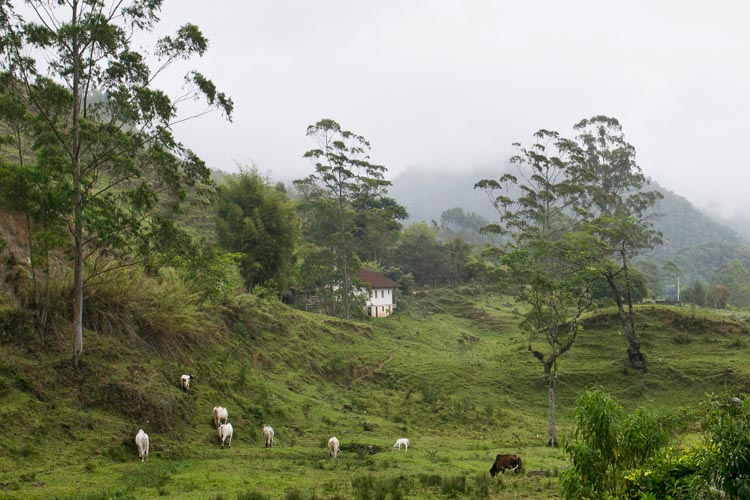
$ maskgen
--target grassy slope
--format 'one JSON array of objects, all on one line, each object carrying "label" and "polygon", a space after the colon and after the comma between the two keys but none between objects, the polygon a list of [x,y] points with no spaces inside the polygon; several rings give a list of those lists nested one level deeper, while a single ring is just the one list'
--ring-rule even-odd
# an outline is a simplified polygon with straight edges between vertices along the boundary
[{"label": "grassy slope", "polygon": [[[556,498],[556,472],[566,464],[561,451],[545,449],[546,397],[539,364],[526,352],[525,339],[516,331],[514,307],[503,297],[474,295],[464,290],[431,292],[394,318],[361,323],[345,322],[246,298],[229,332],[215,335],[219,341],[158,353],[134,336],[99,335],[87,331],[85,364],[80,374],[70,368],[69,341],[63,338],[54,353],[12,343],[7,334],[0,347],[0,498],[238,498],[238,493],[262,492],[269,498],[332,498],[354,498],[359,490],[351,483],[374,477],[382,487],[388,478],[397,478],[412,498],[450,497],[450,491],[467,490],[466,498]],[[639,310],[645,352],[652,366],[645,377],[623,368],[625,345],[610,310],[590,318],[578,344],[561,360],[558,415],[561,432],[568,431],[574,399],[584,387],[600,383],[628,407],[647,403],[669,410],[684,406],[695,407],[707,391],[747,392],[750,387],[746,319],[708,315],[698,310],[646,307]],[[486,472],[497,452],[518,452],[524,457],[527,470],[547,469],[553,477],[509,476],[491,482]],[[211,408],[218,403],[228,408],[235,431],[232,449],[221,449],[211,425]],[[140,426],[150,434],[152,450],[148,464],[139,463],[132,439]],[[259,430],[265,422],[276,428],[277,448],[264,450]],[[324,445],[331,434],[339,437],[344,452],[338,461],[328,458]],[[181,392],[177,379],[186,371],[198,377],[189,393]],[[396,437],[408,436],[413,444],[407,455],[391,449]]]}]

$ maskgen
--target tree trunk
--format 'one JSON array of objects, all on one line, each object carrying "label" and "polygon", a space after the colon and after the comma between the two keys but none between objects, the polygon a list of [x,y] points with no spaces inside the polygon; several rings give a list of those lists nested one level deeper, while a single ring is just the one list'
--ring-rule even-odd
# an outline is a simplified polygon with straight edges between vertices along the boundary
[{"label": "tree trunk", "polygon": [[339,201],[340,233],[340,253],[339,257],[343,276],[343,304],[345,317],[348,321],[350,318],[349,283],[348,258],[348,247],[347,236],[345,232],[346,228],[345,195],[340,189],[338,203]]},{"label": "tree trunk", "polygon": [[556,420],[555,397],[555,388],[554,383],[549,384],[548,391],[549,417],[549,435],[548,446],[553,447],[557,447],[556,428]]},{"label": "tree trunk", "polygon": [[548,387],[548,398],[549,420],[549,437],[547,445],[551,447],[557,447],[556,428],[556,419],[555,396],[556,374],[552,373],[552,366],[554,362],[550,363],[549,360],[544,364],[545,376]]},{"label": "tree trunk", "polygon": [[349,282],[349,275],[347,261],[348,260],[346,255],[344,255],[342,269],[343,267],[343,303],[344,307],[345,317],[348,321],[350,318],[350,308],[349,291],[350,287]]},{"label": "tree trunk", "polygon": [[31,218],[27,210],[25,219],[26,221],[28,240],[28,247],[32,286],[32,290],[34,306],[34,310],[38,312],[40,300],[37,279],[36,271],[34,250],[32,238],[33,238],[32,234],[33,230]]},{"label": "tree trunk", "polygon": [[[74,364],[77,369],[83,350],[83,333],[82,333],[83,311],[83,232],[80,177],[77,175],[75,179],[75,221],[74,228],[75,250],[74,279],[74,304],[73,311],[74,333]],[[80,170],[80,164],[76,167]]]},{"label": "tree trunk", "polygon": [[640,340],[635,328],[634,313],[632,305],[632,297],[629,290],[625,291],[629,297],[628,312],[626,313],[624,304],[615,280],[615,276],[606,272],[605,277],[611,289],[615,302],[617,306],[618,312],[628,344],[627,354],[630,366],[644,374],[647,370],[646,360],[640,350]]},{"label": "tree trunk", "polygon": [[[73,96],[72,133],[71,155],[74,169],[74,232],[75,252],[74,275],[74,297],[73,312],[74,334],[74,349],[73,354],[75,367],[78,368],[83,349],[82,319],[83,315],[83,272],[84,266],[83,251],[83,196],[81,182],[82,178],[80,151],[80,117],[81,109],[80,82],[81,70],[79,44],[76,38],[71,48],[73,60],[73,86],[72,90]],[[72,1],[72,26],[77,26],[78,1]]]}]

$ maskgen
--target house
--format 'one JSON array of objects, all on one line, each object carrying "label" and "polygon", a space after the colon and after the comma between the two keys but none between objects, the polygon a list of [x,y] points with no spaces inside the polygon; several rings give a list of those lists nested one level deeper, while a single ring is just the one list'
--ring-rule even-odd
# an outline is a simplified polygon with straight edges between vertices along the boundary
[{"label": "house", "polygon": [[366,302],[367,314],[372,317],[385,317],[390,316],[396,307],[395,298],[395,290],[401,286],[396,282],[387,278],[376,272],[363,270],[358,273],[358,279],[367,284],[371,290]]}]

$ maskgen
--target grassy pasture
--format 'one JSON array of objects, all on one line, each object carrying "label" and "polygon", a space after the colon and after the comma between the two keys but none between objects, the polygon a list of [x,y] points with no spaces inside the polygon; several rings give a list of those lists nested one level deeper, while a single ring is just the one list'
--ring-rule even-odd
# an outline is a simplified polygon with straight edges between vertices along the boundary
[{"label": "grassy pasture", "polygon": [[[60,338],[44,349],[34,340],[0,330],[0,499],[46,498],[299,499],[557,498],[557,475],[567,465],[562,451],[546,448],[547,396],[539,363],[527,352],[526,339],[517,331],[518,311],[510,298],[464,290],[433,290],[405,303],[396,316],[354,323],[297,311],[247,296],[230,308],[214,312],[225,320],[204,326],[207,341],[165,347],[131,334],[85,332],[85,359],[80,373],[70,367],[69,338]],[[707,392],[748,392],[750,385],[748,318],[736,312],[719,314],[686,307],[642,306],[637,311],[650,372],[642,375],[625,368],[625,346],[614,311],[603,310],[589,316],[577,344],[561,359],[558,395],[558,423],[561,436],[569,432],[575,398],[586,386],[601,385],[628,408],[648,404],[664,411],[692,413]],[[221,449],[211,422],[211,408],[226,405],[235,433],[231,448]],[[487,473],[496,453],[520,453],[526,472],[491,479]],[[141,426],[152,437],[148,463],[140,463],[132,438]],[[269,450],[262,448],[261,425],[273,425],[278,446]],[[340,439],[343,452],[337,461],[328,457],[325,445],[331,434]],[[179,387],[180,373],[196,374],[190,393]],[[408,454],[391,448],[399,436],[412,440]],[[695,439],[695,429],[688,425],[676,444]]]}]

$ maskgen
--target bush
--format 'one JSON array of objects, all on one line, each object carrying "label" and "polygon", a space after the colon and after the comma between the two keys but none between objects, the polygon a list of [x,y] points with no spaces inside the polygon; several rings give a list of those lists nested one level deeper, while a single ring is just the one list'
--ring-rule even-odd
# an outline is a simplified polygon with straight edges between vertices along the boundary
[{"label": "bush", "polygon": [[9,343],[14,342],[18,343],[23,342],[28,339],[32,330],[31,321],[29,315],[24,311],[11,307],[6,307],[0,306],[0,342],[5,343]]},{"label": "bush", "polygon": [[618,498],[624,487],[623,475],[626,471],[634,469],[652,459],[667,442],[674,422],[646,409],[639,409],[629,414],[610,396],[600,389],[585,391],[578,399],[574,416],[575,424],[573,439],[564,444],[564,449],[571,459],[571,468],[562,474],[560,483],[563,498],[573,499],[586,498],[595,499]]},{"label": "bush", "polygon": [[689,449],[679,453],[670,450],[654,458],[642,468],[633,470],[625,475],[625,498],[671,498],[675,500],[711,500],[717,498],[743,499],[750,498],[750,485],[747,479],[750,475],[750,403],[747,399],[725,396],[710,396],[703,406],[702,428],[706,445],[701,449]]},{"label": "bush", "polygon": [[711,396],[704,406],[705,415],[702,420],[702,428],[706,438],[707,446],[703,464],[704,477],[714,478],[712,486],[721,490],[730,498],[750,498],[750,401],[746,398],[742,399],[736,398]]},{"label": "bush", "polygon": [[704,481],[700,479],[698,472],[702,467],[703,455],[701,450],[687,450],[680,455],[674,450],[668,449],[654,458],[642,468],[634,469],[624,476],[624,484],[623,497],[629,499],[655,499],[670,498],[674,500],[698,500],[702,498],[711,498]]}]

